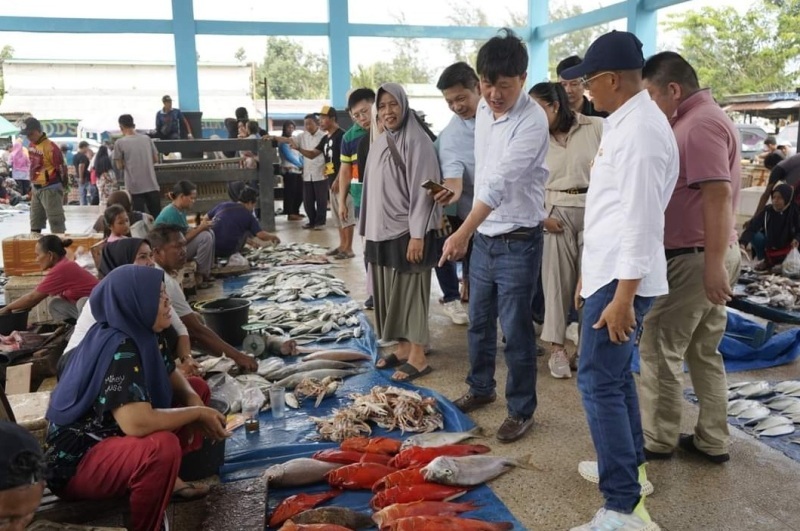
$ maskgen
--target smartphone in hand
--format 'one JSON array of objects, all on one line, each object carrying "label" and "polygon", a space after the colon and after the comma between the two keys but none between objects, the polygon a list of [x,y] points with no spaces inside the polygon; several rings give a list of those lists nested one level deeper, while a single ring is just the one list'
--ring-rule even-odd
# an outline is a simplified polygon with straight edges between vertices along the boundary
[{"label": "smartphone in hand", "polygon": [[426,180],[421,186],[433,192],[433,194],[437,194],[442,191],[446,191],[451,194],[455,192],[440,184],[430,180]]}]

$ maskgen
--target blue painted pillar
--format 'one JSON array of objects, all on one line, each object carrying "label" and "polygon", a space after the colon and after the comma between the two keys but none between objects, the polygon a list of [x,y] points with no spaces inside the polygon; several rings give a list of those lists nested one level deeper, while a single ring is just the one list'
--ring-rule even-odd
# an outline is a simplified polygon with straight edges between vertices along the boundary
[{"label": "blue painted pillar", "polygon": [[628,0],[627,30],[637,35],[637,36],[643,44],[643,52],[645,59],[656,53],[657,35],[657,11],[644,9],[644,0]]},{"label": "blue painted pillar", "polygon": [[350,88],[350,57],[348,0],[328,0],[329,24],[329,83],[331,104],[339,110],[344,109],[347,103],[347,94]]},{"label": "blue painted pillar", "polygon": [[200,111],[199,99],[198,76],[195,22],[193,11],[193,0],[172,0],[173,28],[179,105],[183,111]]},{"label": "blue painted pillar", "polygon": [[549,41],[539,38],[536,28],[544,25],[549,22],[549,0],[528,0],[528,35],[527,40],[529,56],[528,75],[528,87],[533,86],[535,84],[549,79]]}]

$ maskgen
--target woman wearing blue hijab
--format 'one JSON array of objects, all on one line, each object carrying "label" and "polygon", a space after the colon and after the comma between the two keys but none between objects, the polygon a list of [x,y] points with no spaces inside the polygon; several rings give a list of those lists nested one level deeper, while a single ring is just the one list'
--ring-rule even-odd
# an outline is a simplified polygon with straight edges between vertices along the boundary
[{"label": "woman wearing blue hijab", "polygon": [[[97,321],[70,355],[51,398],[47,414],[50,425],[46,445],[49,488],[65,499],[103,499],[130,496],[131,529],[138,531],[158,531],[161,527],[164,513],[174,489],[190,425],[201,428],[206,437],[219,440],[225,437],[225,418],[215,410],[208,408],[159,345],[157,334],[170,326],[171,306],[163,283],[163,270],[126,264],[113,270],[93,291],[89,301]],[[174,402],[186,406],[173,408]]]}]

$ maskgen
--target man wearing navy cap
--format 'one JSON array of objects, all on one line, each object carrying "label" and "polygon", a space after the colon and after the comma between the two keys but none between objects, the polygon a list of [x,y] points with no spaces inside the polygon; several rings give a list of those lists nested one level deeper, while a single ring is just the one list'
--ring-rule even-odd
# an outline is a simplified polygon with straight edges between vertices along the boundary
[{"label": "man wearing navy cap", "polygon": [[584,305],[578,376],[578,383],[598,461],[580,463],[579,472],[588,479],[598,481],[606,502],[591,522],[572,530],[612,529],[623,531],[658,530],[644,506],[644,495],[652,492],[652,485],[646,480],[643,435],[635,384],[630,368],[634,345],[644,317],[653,304],[653,299],[668,292],[664,246],[664,213],[678,177],[678,149],[668,121],[643,87],[642,80],[643,55],[641,42],[631,33],[614,31],[601,36],[590,46],[582,63],[561,72],[561,78],[568,80],[579,79],[591,95],[596,108],[609,113],[601,143],[592,165],[591,182],[586,203],[582,280],[577,293]]},{"label": "man wearing navy cap", "polygon": [[12,422],[0,421],[0,529],[11,531],[22,531],[31,522],[40,503],[44,488],[44,466],[42,452],[36,440],[27,430]]}]

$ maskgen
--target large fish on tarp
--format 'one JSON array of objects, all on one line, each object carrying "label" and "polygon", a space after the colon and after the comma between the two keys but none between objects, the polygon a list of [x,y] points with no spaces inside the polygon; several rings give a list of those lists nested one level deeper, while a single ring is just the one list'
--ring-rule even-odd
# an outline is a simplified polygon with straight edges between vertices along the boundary
[{"label": "large fish on tarp", "polygon": [[373,527],[375,526],[369,515],[358,512],[347,508],[339,507],[322,507],[303,512],[291,519],[295,524],[306,525],[337,525],[349,529],[359,529]]},{"label": "large fish on tarp", "polygon": [[492,531],[507,531],[513,529],[514,524],[510,522],[488,522],[479,520],[462,518],[451,516],[414,516],[416,517],[403,518],[392,522],[391,524],[380,527],[381,531]]},{"label": "large fish on tarp", "polygon": [[374,495],[370,502],[370,506],[375,510],[379,510],[390,505],[398,503],[409,503],[417,501],[449,501],[458,497],[466,493],[468,489],[459,487],[455,487],[430,483],[403,486],[397,486],[383,490]]},{"label": "large fish on tarp", "polygon": [[296,524],[292,519],[286,521],[279,531],[352,531],[352,529],[347,527],[333,524]]},{"label": "large fish on tarp", "polygon": [[444,456],[463,456],[487,453],[491,450],[488,446],[482,445],[448,445],[442,446],[425,448],[421,447],[412,447],[402,451],[398,454],[389,462],[389,466],[400,468],[421,467],[426,465],[437,457]]},{"label": "large fish on tarp", "polygon": [[386,437],[375,437],[371,438],[363,437],[351,437],[342,441],[340,447],[342,450],[363,452],[364,453],[374,453],[393,456],[399,452],[402,444],[399,440]]},{"label": "large fish on tarp", "polygon": [[455,516],[461,513],[476,510],[478,507],[473,501],[462,503],[431,501],[421,501],[417,502],[390,505],[373,514],[372,518],[375,523],[380,527],[387,525],[398,519],[416,516]]},{"label": "large fish on tarp", "polygon": [[483,431],[481,427],[477,426],[470,430],[463,432],[441,432],[425,433],[411,436],[404,440],[401,447],[401,451],[407,449],[413,446],[426,447],[436,447],[457,444],[465,440],[472,438],[483,438]]},{"label": "large fish on tarp", "polygon": [[290,487],[303,486],[324,481],[326,474],[331,471],[343,466],[343,464],[318,460],[309,458],[298,458],[286,462],[274,465],[268,468],[262,475],[271,487]]},{"label": "large fish on tarp", "polygon": [[288,497],[279,503],[272,513],[269,522],[269,527],[278,527],[287,520],[298,514],[315,507],[320,504],[341,494],[342,490],[332,490],[327,492],[312,494],[301,493]]},{"label": "large fish on tarp", "polygon": [[294,374],[276,382],[274,385],[278,387],[283,387],[286,389],[293,389],[306,378],[313,378],[321,380],[327,377],[335,379],[343,379],[347,377],[367,372],[367,368],[358,368],[345,370],[337,369],[321,369],[302,372]]},{"label": "large fish on tarp", "polygon": [[321,350],[313,351],[301,358],[301,362],[305,362],[315,360],[321,360],[325,359],[329,360],[353,362],[358,361],[372,361],[372,356],[356,350],[338,349],[331,349],[329,350]]},{"label": "large fish on tarp", "polygon": [[343,464],[364,463],[379,463],[384,465],[388,465],[392,457],[379,454],[373,454],[335,449],[329,449],[316,452],[311,456],[318,460]]},{"label": "large fish on tarp", "polygon": [[421,472],[421,468],[410,468],[399,470],[386,476],[375,483],[372,488],[372,491],[376,493],[382,490],[396,486],[405,485],[410,485],[426,483],[425,479]]},{"label": "large fish on tarp", "polygon": [[444,456],[438,457],[420,470],[426,481],[455,486],[474,486],[482,484],[499,476],[515,467],[532,468],[530,462],[531,456],[529,455],[520,460],[503,457],[478,455],[456,457]]},{"label": "large fish on tarp", "polygon": [[377,463],[354,463],[356,464],[347,465],[332,471],[325,476],[328,482],[332,487],[357,490],[358,489],[364,489],[369,490],[377,481],[390,474],[397,471],[397,469]]}]

